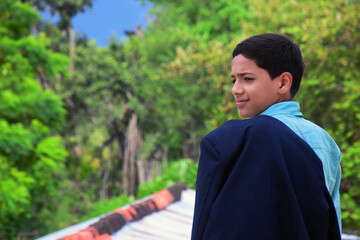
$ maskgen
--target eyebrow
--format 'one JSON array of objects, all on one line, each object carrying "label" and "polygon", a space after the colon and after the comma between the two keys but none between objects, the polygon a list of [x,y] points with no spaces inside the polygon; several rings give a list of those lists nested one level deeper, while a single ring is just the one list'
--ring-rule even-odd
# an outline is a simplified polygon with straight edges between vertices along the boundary
[{"label": "eyebrow", "polygon": [[[254,75],[256,74],[252,73],[244,72],[246,73],[241,73],[235,74],[237,75],[236,76],[240,77],[247,75]],[[235,75],[231,75],[231,78],[234,78],[235,77]]]}]

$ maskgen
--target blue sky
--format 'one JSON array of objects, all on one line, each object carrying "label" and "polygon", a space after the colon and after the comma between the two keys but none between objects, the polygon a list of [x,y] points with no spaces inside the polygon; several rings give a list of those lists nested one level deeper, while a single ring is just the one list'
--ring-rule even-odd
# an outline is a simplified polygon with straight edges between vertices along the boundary
[{"label": "blue sky", "polygon": [[[76,32],[83,32],[91,39],[95,39],[99,46],[107,46],[110,39],[114,32],[117,37],[125,37],[124,30],[135,30],[136,25],[139,24],[143,29],[146,25],[148,12],[152,4],[147,3],[143,5],[140,0],[93,0],[93,7],[85,12],[84,13],[80,13],[73,18],[73,24]],[[45,19],[49,18],[47,14],[42,14]]]}]

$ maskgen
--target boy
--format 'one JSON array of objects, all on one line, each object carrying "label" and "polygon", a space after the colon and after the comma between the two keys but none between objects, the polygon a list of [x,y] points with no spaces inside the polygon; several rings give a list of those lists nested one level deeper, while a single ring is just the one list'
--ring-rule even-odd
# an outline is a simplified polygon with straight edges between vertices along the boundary
[{"label": "boy", "polygon": [[194,219],[191,239],[340,239],[340,214],[339,191],[341,170],[340,165],[341,154],[333,139],[321,128],[302,117],[298,103],[292,101],[299,88],[304,69],[304,65],[299,47],[284,36],[276,34],[262,34],[247,39],[237,45],[233,52],[232,69],[232,90],[240,116],[246,120],[231,120],[205,136],[202,141],[197,180]]}]

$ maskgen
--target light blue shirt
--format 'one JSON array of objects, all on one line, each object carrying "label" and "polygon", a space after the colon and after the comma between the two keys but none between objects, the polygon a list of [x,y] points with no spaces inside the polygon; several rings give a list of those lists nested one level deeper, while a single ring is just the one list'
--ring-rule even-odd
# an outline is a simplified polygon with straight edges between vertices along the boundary
[{"label": "light blue shirt", "polygon": [[306,142],[310,145],[322,162],[326,185],[334,204],[336,210],[340,231],[341,229],[341,216],[340,203],[339,190],[341,178],[341,169],[340,165],[341,155],[339,148],[329,134],[325,130],[313,123],[305,119],[300,111],[300,105],[294,101],[288,101],[275,104],[271,106],[259,115],[267,115],[275,118],[281,121],[291,129]]}]

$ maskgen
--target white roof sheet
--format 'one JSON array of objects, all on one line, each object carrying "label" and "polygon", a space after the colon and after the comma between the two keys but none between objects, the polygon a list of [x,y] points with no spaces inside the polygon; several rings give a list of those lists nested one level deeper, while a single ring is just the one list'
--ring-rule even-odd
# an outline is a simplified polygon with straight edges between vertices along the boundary
[{"label": "white roof sheet", "polygon": [[[146,216],[139,220],[134,222],[129,222],[120,229],[111,235],[111,239],[115,240],[138,239],[142,239],[167,240],[171,239],[176,240],[190,240],[195,198],[195,190],[187,189],[182,191],[180,200],[169,205],[164,209]],[[77,224],[42,237],[38,238],[38,240],[52,240],[59,239],[85,229],[102,218],[113,212],[100,216],[82,223]],[[126,208],[127,206],[122,207]]]}]

